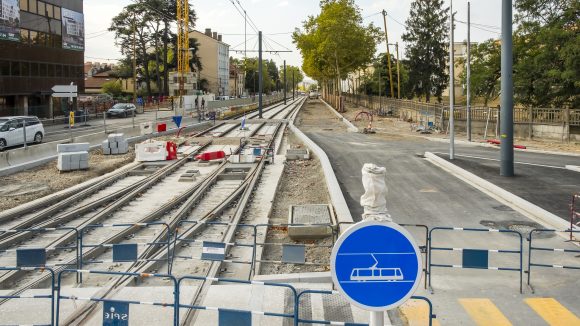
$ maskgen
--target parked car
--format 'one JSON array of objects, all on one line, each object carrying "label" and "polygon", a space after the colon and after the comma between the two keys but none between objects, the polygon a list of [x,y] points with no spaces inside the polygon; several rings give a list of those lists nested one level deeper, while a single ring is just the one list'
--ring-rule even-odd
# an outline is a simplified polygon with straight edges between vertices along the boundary
[{"label": "parked car", "polygon": [[117,103],[106,112],[107,117],[127,117],[136,114],[136,108],[134,104],[130,103]]},{"label": "parked car", "polygon": [[36,116],[13,116],[11,117],[0,117],[0,151],[1,151],[8,147],[24,144],[24,124],[26,127],[26,143],[41,143],[45,132],[42,124]]},{"label": "parked car", "polygon": [[318,92],[312,91],[309,94],[309,99],[318,99]]}]

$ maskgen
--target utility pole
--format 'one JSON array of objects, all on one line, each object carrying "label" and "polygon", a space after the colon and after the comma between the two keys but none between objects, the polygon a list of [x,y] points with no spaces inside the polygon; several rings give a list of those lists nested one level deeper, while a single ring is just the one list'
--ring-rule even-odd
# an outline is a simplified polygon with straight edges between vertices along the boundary
[{"label": "utility pole", "polygon": [[466,87],[467,91],[467,101],[466,105],[467,117],[467,130],[468,140],[470,143],[472,139],[471,136],[471,99],[470,80],[471,76],[470,57],[471,46],[470,37],[470,2],[468,2],[467,21],[467,83]]},{"label": "utility pole", "polygon": [[[381,90],[382,90],[381,85],[381,73],[380,66],[379,64],[378,75],[378,83],[379,101],[379,109],[383,108],[382,107],[382,103]],[[380,56],[379,59],[380,61]]]},{"label": "utility pole", "polygon": [[244,59],[248,58],[247,57],[247,14],[245,10],[244,11],[244,18],[245,22],[244,31]]},{"label": "utility pole", "polygon": [[133,50],[133,58],[132,62],[133,68],[133,104],[137,105],[136,104],[136,82],[137,84],[136,75],[136,18],[134,13],[133,22],[133,40],[132,44]]},{"label": "utility pole", "polygon": [[387,26],[386,22],[387,12],[384,10],[382,11],[384,20],[385,35],[387,50],[387,56],[388,68],[390,84],[391,97],[394,98],[394,92],[392,72],[391,65],[390,53],[389,48],[388,37]]},{"label": "utility pole", "polygon": [[292,69],[292,83],[293,87],[292,91],[293,97],[293,102],[295,99],[295,71],[296,70]]},{"label": "utility pole", "polygon": [[284,97],[284,105],[286,105],[287,101],[286,94],[287,86],[286,69],[286,60],[284,60],[284,73],[283,71],[284,77],[284,85],[283,89]]},{"label": "utility pole", "polygon": [[262,102],[263,81],[262,70],[262,31],[259,31],[259,58],[258,62],[259,68],[258,66],[259,74],[259,117],[261,120],[262,116],[262,109],[263,111]]},{"label": "utility pole", "polygon": [[514,176],[514,160],[513,137],[513,51],[512,28],[512,0],[502,0],[502,31],[501,54],[501,97],[500,118],[501,122],[500,137],[500,148],[501,158],[500,175],[508,177]]},{"label": "utility pole", "polygon": [[454,22],[452,2],[454,0],[451,0],[450,5],[450,37],[449,54],[450,58],[449,69],[450,74],[449,93],[450,109],[449,124],[450,138],[449,159],[454,160],[454,95],[455,97],[454,90],[454,40]]}]

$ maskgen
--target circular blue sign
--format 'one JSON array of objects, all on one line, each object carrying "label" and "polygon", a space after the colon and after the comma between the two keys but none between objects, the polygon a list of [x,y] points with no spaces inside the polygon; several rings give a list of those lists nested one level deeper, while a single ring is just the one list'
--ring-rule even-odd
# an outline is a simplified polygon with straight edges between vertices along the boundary
[{"label": "circular blue sign", "polygon": [[420,282],[422,270],[422,261],[421,254],[412,236],[403,228],[397,224],[389,222],[365,221],[353,225],[342,234],[333,247],[331,259],[331,271],[334,284],[343,295],[355,305],[367,310],[382,311],[394,308],[402,304],[414,293]]}]

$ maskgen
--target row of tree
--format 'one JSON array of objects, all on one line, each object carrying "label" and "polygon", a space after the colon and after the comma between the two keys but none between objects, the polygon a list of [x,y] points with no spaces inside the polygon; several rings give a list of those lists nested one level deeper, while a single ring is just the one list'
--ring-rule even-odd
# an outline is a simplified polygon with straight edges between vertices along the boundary
[{"label": "row of tree", "polygon": [[[515,0],[516,13],[514,37],[514,93],[516,104],[539,107],[580,107],[580,79],[580,3],[576,0]],[[303,70],[326,87],[338,91],[339,80],[345,80],[348,74],[368,70],[369,64],[373,69],[372,73],[364,73],[363,79],[356,84],[357,91],[369,94],[391,96],[385,53],[375,57],[376,43],[384,40],[384,34],[372,25],[363,25],[359,7],[351,0],[320,0],[321,12],[318,16],[309,16],[301,28],[294,31],[293,40],[303,55]],[[406,24],[406,30],[402,37],[405,44],[406,59],[399,61],[401,80],[401,96],[405,98],[417,98],[429,101],[434,97],[440,102],[444,91],[449,85],[448,65],[449,59],[449,9],[442,0],[414,0]],[[471,84],[473,98],[481,98],[485,103],[499,97],[501,70],[501,40],[491,39],[472,47]],[[394,95],[398,95],[398,86],[394,78]],[[455,65],[466,65],[465,60],[458,60]],[[466,77],[464,72],[461,80],[465,86]],[[398,63],[392,56],[393,68]],[[356,82],[349,80],[352,86]]]}]

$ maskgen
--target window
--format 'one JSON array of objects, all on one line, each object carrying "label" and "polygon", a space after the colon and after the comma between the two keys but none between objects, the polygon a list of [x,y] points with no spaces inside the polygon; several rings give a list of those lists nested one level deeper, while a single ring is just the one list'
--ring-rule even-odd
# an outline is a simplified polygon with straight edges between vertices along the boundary
[{"label": "window", "polygon": [[0,61],[0,76],[9,76],[10,74],[10,62],[8,61]]},{"label": "window", "polygon": [[46,16],[46,7],[45,3],[39,1],[37,7],[37,11],[38,15]]},{"label": "window", "polygon": [[38,32],[34,31],[29,31],[29,43],[33,45],[37,45],[38,39]]},{"label": "window", "polygon": [[39,76],[42,77],[47,77],[47,65],[43,63],[42,63],[40,64],[39,65]]},{"label": "window", "polygon": [[39,75],[39,64],[37,63],[31,63],[30,66],[30,75],[34,77],[38,77]]},{"label": "window", "polygon": [[29,3],[29,7],[28,5],[29,11],[29,12],[33,13],[37,13],[37,1],[35,0],[30,0]]},{"label": "window", "polygon": [[60,20],[61,20],[61,8],[56,6],[54,6],[54,18]]},{"label": "window", "polygon": [[62,65],[56,64],[58,65],[55,65],[56,70],[55,71],[55,76],[58,77],[63,77],[63,69]]},{"label": "window", "polygon": [[55,66],[52,64],[47,64],[48,71],[47,73],[47,77],[55,77]]},{"label": "window", "polygon": [[11,75],[14,76],[20,76],[20,62],[11,62]]},{"label": "window", "polygon": [[26,124],[26,126],[30,126],[37,125],[40,123],[38,119],[36,118],[25,118]]},{"label": "window", "polygon": [[20,0],[20,9],[24,11],[28,11],[28,0]]},{"label": "window", "polygon": [[21,35],[21,42],[27,44],[31,43],[30,42],[29,31],[25,29],[21,29],[20,33]]},{"label": "window", "polygon": [[30,76],[30,66],[29,62],[22,62],[20,66],[21,68],[21,76]]},{"label": "window", "polygon": [[54,9],[53,11],[54,6],[50,4],[46,4],[46,10],[48,17],[52,18],[56,18],[54,16]]}]

